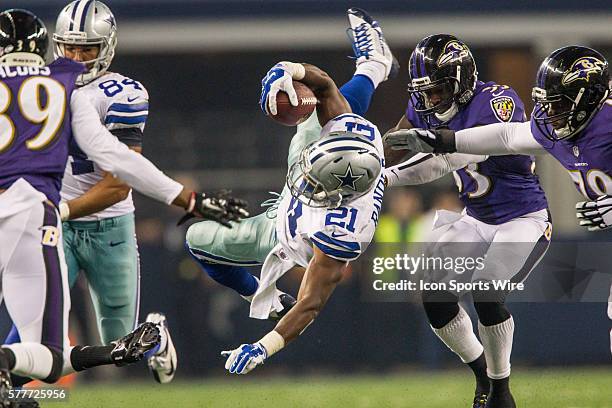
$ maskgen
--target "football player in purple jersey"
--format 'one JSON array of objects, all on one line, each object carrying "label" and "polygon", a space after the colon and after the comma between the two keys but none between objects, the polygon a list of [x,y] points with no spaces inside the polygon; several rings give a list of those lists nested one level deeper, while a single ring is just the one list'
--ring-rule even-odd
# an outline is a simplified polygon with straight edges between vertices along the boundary
[{"label": "football player in purple jersey", "polygon": [[108,346],[69,347],[67,329],[70,302],[58,204],[62,179],[67,161],[69,144],[74,139],[82,150],[104,170],[113,174],[143,193],[160,201],[186,208],[187,215],[211,219],[226,224],[247,215],[244,202],[230,197],[191,192],[164,174],[145,158],[132,151],[110,134],[100,122],[99,116],[85,95],[75,88],[75,79],[86,70],[82,64],[61,58],[46,66],[44,59],[48,44],[47,30],[40,19],[26,10],[13,9],[0,13],[0,269],[2,273],[2,293],[10,316],[19,331],[22,343],[2,346],[0,350],[0,407],[9,406],[8,396],[11,385],[9,373],[38,379],[51,383],[56,381],[62,374],[104,364],[122,365],[141,359],[143,353],[156,347],[159,342],[159,328],[153,323],[146,323],[125,337]]},{"label": "football player in purple jersey", "polygon": [[[573,45],[560,48],[549,55],[540,65],[532,95],[535,105],[530,121],[518,123],[494,124],[473,129],[431,130],[416,129],[396,132],[387,137],[387,143],[395,149],[434,153],[460,152],[474,154],[500,155],[515,154],[551,154],[568,171],[578,190],[587,200],[576,204],[577,216],[581,225],[594,232],[612,227],[612,102],[610,96],[610,81],[609,64],[601,53],[588,47]],[[608,305],[608,315],[612,320],[612,289]]]},{"label": "football player in purple jersey", "polygon": [[[430,238],[432,252],[459,257],[486,255],[484,270],[475,270],[471,279],[477,285],[472,294],[478,318],[479,341],[473,330],[471,319],[459,303],[459,293],[447,289],[423,292],[423,305],[434,333],[473,370],[476,380],[473,408],[503,408],[516,406],[509,388],[510,358],[515,321],[504,303],[509,290],[491,290],[494,281],[519,283],[525,280],[548,248],[551,227],[545,195],[534,172],[534,159],[529,156],[515,154],[500,156],[454,154],[438,155],[421,153],[400,164],[393,163],[395,152],[386,146],[387,168],[385,172],[388,186],[423,184],[453,172],[465,210],[462,214],[439,210]],[[522,122],[525,118],[524,105],[514,90],[508,86],[479,80],[473,56],[467,45],[452,35],[436,34],[425,38],[419,42],[411,56],[409,64],[410,81],[408,106],[397,126],[389,132],[413,128],[458,130],[495,123]],[[448,270],[443,277],[429,270],[426,278],[439,283],[459,276]]]}]

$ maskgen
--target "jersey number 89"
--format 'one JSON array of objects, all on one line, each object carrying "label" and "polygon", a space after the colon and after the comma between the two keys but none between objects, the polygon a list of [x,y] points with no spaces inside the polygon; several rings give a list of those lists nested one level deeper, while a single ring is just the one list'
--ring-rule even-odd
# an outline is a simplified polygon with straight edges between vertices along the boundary
[{"label": "jersey number 89", "polygon": [[[39,132],[25,143],[27,148],[31,150],[42,150],[53,141],[63,122],[66,110],[66,91],[62,84],[51,78],[34,76],[27,79],[23,82],[17,94],[16,103],[24,119],[31,123],[41,125]],[[14,96],[8,86],[0,80],[0,153],[6,151],[13,143],[16,132],[15,125],[8,114]],[[42,107],[41,96],[44,92],[46,96],[46,104]]]}]

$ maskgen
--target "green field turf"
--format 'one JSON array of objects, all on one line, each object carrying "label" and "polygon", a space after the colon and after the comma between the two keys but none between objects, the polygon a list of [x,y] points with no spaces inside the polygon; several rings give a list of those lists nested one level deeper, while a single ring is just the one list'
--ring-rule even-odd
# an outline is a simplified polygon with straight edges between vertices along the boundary
[{"label": "green field turf", "polygon": [[[469,403],[473,385],[470,374],[457,372],[447,373],[425,373],[389,376],[307,377],[284,379],[276,377],[266,378],[253,373],[248,376],[201,382],[177,382],[167,386],[159,386],[153,383],[139,383],[119,385],[78,385],[70,391],[70,402],[42,404],[45,407],[85,407],[89,408],[106,407],[120,408],[161,407],[268,407],[281,408],[304,407],[392,407],[438,408],[471,407]],[[612,369],[550,370],[518,369],[512,383],[518,408],[612,408]]]}]

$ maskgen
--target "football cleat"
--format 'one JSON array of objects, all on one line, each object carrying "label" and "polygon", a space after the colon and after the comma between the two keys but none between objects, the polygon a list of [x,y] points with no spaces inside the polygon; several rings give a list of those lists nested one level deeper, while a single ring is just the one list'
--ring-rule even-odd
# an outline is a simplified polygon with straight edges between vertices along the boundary
[{"label": "football cleat", "polygon": [[488,396],[488,394],[479,392],[477,393],[476,393],[474,398],[472,408],[485,408]]},{"label": "football cleat", "polygon": [[148,358],[148,366],[156,381],[161,384],[165,384],[170,382],[173,380],[177,366],[177,354],[170,335],[166,317],[160,313],[149,313],[145,321],[156,324],[161,332],[161,335],[166,338],[166,342],[164,350],[159,350],[158,353]]},{"label": "football cleat", "polygon": [[393,55],[387,43],[380,26],[365,10],[355,7],[347,10],[347,16],[351,27],[347,29],[347,33],[351,41],[357,65],[367,61],[375,61],[381,63],[385,68],[385,80],[389,78],[394,78],[399,73],[399,64],[397,60]]},{"label": "football cleat", "polygon": [[484,406],[486,408],[516,408],[516,404],[514,399],[512,395],[509,390],[504,392],[497,392],[492,389],[491,393],[488,395],[486,403]]},{"label": "football cleat", "polygon": [[111,352],[111,358],[116,366],[122,366],[140,361],[144,356],[147,351],[151,350],[160,343],[161,338],[160,334],[160,330],[155,323],[145,322],[140,325],[133,331],[120,339],[111,343],[115,346]]},{"label": "football cleat", "polygon": [[269,320],[275,321],[279,320],[289,312],[293,306],[297,303],[296,299],[292,296],[286,293],[277,290],[279,300],[283,308],[280,312],[272,311],[269,316]]}]

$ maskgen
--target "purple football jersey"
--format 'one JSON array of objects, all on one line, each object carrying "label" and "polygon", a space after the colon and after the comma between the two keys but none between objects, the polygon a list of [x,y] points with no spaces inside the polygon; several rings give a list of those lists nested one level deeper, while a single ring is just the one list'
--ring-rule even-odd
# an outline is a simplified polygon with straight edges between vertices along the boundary
[{"label": "purple football jersey", "polygon": [[[482,162],[470,165],[456,172],[456,178],[460,193],[460,198],[466,208],[469,215],[488,224],[501,224],[526,214],[548,208],[545,195],[539,184],[539,179],[534,173],[534,157],[522,155],[507,155],[505,156],[492,156]],[[485,83],[478,80],[472,100],[466,105],[444,126],[456,131],[468,128],[500,122],[521,122],[525,121],[524,104],[512,88],[492,82]],[[417,114],[409,100],[405,116],[415,127],[424,128],[432,127]]]},{"label": "purple football jersey", "polygon": [[554,142],[548,139],[538,127],[532,119],[531,123],[531,131],[535,139],[568,170],[578,190],[587,198],[593,200],[602,195],[612,194],[612,97],[606,102],[595,115],[586,128],[575,137]]},{"label": "purple football jersey", "polygon": [[72,138],[70,104],[71,95],[75,87],[76,77],[86,70],[84,65],[62,58],[44,67],[16,67],[0,66],[0,103],[5,109],[1,119],[7,126],[0,130],[7,133],[0,138],[0,188],[7,189],[19,178],[24,178],[36,189],[45,194],[47,198],[57,205],[60,199],[61,184],[68,156],[68,147]]}]

